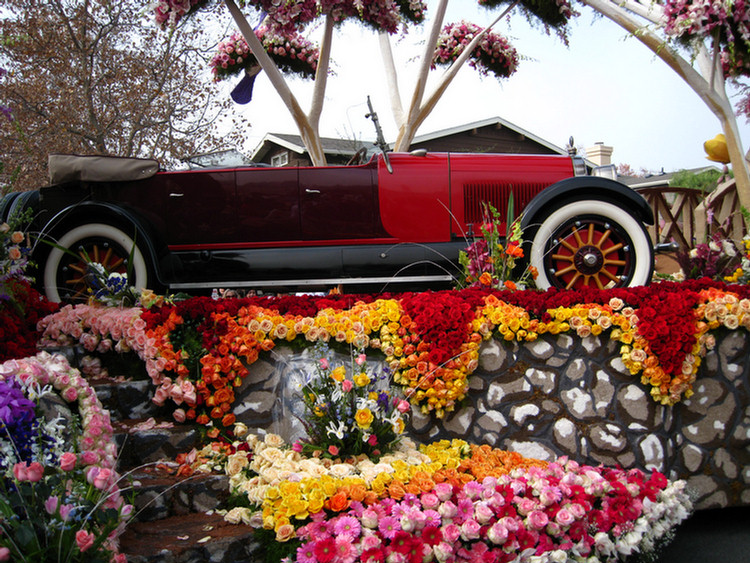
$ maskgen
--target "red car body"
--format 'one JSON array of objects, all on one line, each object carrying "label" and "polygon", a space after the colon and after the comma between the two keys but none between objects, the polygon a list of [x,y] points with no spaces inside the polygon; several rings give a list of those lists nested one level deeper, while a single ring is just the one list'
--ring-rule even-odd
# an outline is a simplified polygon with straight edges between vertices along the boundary
[{"label": "red car body", "polygon": [[[359,290],[386,286],[391,290],[436,282],[447,283],[456,272],[457,256],[481,221],[481,202],[492,203],[504,218],[511,192],[516,214],[524,213],[524,227],[530,239],[551,212],[574,201],[598,201],[616,206],[640,225],[654,221],[646,202],[629,188],[607,179],[575,174],[582,169],[580,159],[564,156],[416,152],[388,154],[390,172],[383,155],[357,166],[278,168],[264,167],[158,172],[144,179],[111,177],[86,180],[87,157],[79,157],[84,174],[32,192],[9,194],[0,203],[0,219],[30,206],[34,211],[37,231],[69,248],[128,258],[134,244],[135,283],[194,291],[218,287],[273,289],[328,287],[345,283]],[[70,281],[74,259],[43,244],[36,250],[48,296],[54,299],[69,297],[76,285]],[[592,220],[598,234],[588,244],[596,251],[599,240],[609,239],[613,217]],[[631,273],[615,274],[620,286],[634,283]],[[631,262],[627,250],[617,249],[621,262]],[[636,234],[620,229],[626,240],[623,249]],[[653,253],[640,261],[653,267]],[[642,272],[636,283],[644,283]]]}]

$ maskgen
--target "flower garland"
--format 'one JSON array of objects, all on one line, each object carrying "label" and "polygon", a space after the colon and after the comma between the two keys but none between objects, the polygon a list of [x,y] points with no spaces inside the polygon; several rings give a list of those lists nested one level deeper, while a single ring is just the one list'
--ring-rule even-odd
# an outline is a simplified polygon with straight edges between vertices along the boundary
[{"label": "flower garland", "polygon": [[750,288],[700,280],[679,283],[663,282],[646,287],[614,290],[536,291],[510,292],[481,289],[375,296],[252,298],[217,300],[202,297],[145,309],[108,309],[84,305],[68,306],[39,322],[43,346],[81,344],[88,350],[135,351],[145,363],[146,370],[156,386],[154,401],[160,405],[169,400],[176,404],[175,419],[192,420],[216,428],[229,427],[235,420],[231,412],[235,389],[248,374],[247,366],[280,342],[308,346],[317,342],[380,351],[395,383],[403,387],[406,398],[416,407],[439,418],[456,408],[465,395],[470,374],[477,368],[480,343],[494,336],[509,341],[533,341],[544,333],[559,334],[573,331],[580,337],[604,335],[620,344],[620,355],[625,367],[650,387],[653,400],[671,406],[690,394],[703,355],[716,343],[710,332],[721,326],[731,330],[750,327]]},{"label": "flower garland", "polygon": [[[118,486],[119,477],[114,470],[117,453],[108,411],[104,410],[94,391],[77,370],[71,368],[64,357],[42,353],[34,357],[8,361],[0,365],[0,506],[0,560],[29,558],[73,561],[100,560],[125,561],[125,556],[117,553],[117,537],[124,531],[125,521],[133,507],[126,504]],[[78,415],[65,426],[58,420],[37,419],[37,404],[40,398],[51,394],[77,406]],[[65,442],[71,437],[75,439],[72,449]],[[10,516],[24,513],[25,518]]]},{"label": "flower garland", "polygon": [[[317,67],[319,52],[310,42],[295,33],[291,35],[284,36],[274,33],[265,26],[261,26],[255,32],[269,55],[282,71],[296,73],[305,78],[314,78]],[[234,75],[245,69],[250,69],[258,64],[245,39],[240,33],[236,32],[218,44],[217,52],[210,61],[210,66],[215,82]]]},{"label": "flower garland", "polygon": [[515,561],[519,554],[537,557],[537,561],[603,561],[637,552],[648,552],[691,512],[684,481],[670,482],[658,471],[648,476],[641,471],[581,465],[564,457],[550,464],[486,446],[471,445],[460,440],[441,441],[418,448],[406,439],[397,451],[374,462],[364,456],[347,461],[307,457],[287,448],[279,437],[270,433],[262,439],[254,435],[230,444],[206,446],[201,452],[191,452],[187,467],[201,471],[220,470],[228,475],[236,507],[224,513],[226,520],[272,531],[274,540],[287,548],[292,560],[301,563],[334,561],[365,562],[401,561]]},{"label": "flower garland", "polygon": [[[480,42],[470,56],[468,64],[485,76],[491,73],[498,77],[508,77],[516,71],[518,64],[518,53],[510,44],[507,39],[496,33],[490,31],[485,33]],[[433,58],[433,66],[441,65],[445,66],[449,65],[455,61],[478,33],[482,31],[481,27],[472,23],[463,21],[459,23],[449,23],[441,31]]]},{"label": "flower garland", "polygon": [[742,76],[750,73],[750,27],[748,20],[750,5],[744,0],[667,0],[664,7],[665,17],[665,33],[687,43],[697,39],[711,38],[715,49],[719,51],[725,76]]}]

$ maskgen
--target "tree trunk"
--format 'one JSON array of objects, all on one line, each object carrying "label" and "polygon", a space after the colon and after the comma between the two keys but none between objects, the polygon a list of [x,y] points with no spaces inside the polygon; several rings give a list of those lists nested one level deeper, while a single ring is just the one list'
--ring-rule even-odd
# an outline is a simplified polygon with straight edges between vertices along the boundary
[{"label": "tree trunk", "polygon": [[[265,72],[293,118],[297,126],[303,142],[309,153],[313,166],[325,166],[326,162],[325,156],[317,127],[317,123],[313,124],[300,106],[277,66],[268,55],[242,12],[238,7],[234,0],[224,0],[224,2],[261,67]],[[325,64],[327,69],[327,60]]]},{"label": "tree trunk", "polygon": [[[739,135],[736,118],[725,92],[725,81],[716,60],[704,66],[702,75],[665,43],[663,39],[631,17],[626,10],[630,4],[627,0],[623,3],[624,9],[609,0],[581,0],[599,13],[621,26],[652,51],[680,76],[699,96],[719,120],[725,136],[740,203],[743,208],[750,209],[750,175]],[[659,25],[662,12],[657,10],[658,6],[647,9],[639,4],[634,4],[633,12]]]}]

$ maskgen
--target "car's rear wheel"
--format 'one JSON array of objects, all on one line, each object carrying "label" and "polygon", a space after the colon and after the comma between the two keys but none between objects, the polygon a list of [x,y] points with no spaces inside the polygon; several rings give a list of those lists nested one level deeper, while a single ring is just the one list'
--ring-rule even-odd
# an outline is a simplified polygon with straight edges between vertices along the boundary
[{"label": "car's rear wheel", "polygon": [[[130,273],[128,284],[139,288],[145,288],[149,282],[148,268],[143,254],[132,238],[119,229],[111,225],[100,223],[92,223],[77,227],[69,231],[59,239],[45,261],[43,273],[45,295],[53,302],[88,300],[90,283],[87,277],[87,261],[96,262],[102,265],[108,273]],[[132,264],[128,263],[132,252]]]},{"label": "car's rear wheel", "polygon": [[627,287],[648,284],[651,278],[654,264],[653,250],[650,238],[642,223],[625,209],[612,203],[596,200],[583,200],[565,204],[543,219],[533,235],[530,257],[530,264],[538,270],[537,286],[542,289],[553,287],[566,289]]}]

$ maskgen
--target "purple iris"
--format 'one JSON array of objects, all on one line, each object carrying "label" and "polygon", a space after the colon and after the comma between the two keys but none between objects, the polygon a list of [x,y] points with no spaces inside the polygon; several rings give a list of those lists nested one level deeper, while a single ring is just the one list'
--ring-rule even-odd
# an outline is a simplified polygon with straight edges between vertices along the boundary
[{"label": "purple iris", "polygon": [[35,416],[35,403],[27,398],[24,394],[18,382],[14,379],[10,379],[5,381],[0,381],[0,421],[6,426],[10,427],[28,424],[34,420]]},{"label": "purple iris", "polygon": [[[0,438],[12,440],[21,461],[29,461],[31,457],[31,449],[38,427],[35,410],[36,406],[34,402],[26,398],[18,382],[14,378],[4,381],[0,381]],[[0,468],[4,467],[4,460],[0,460]]]}]

